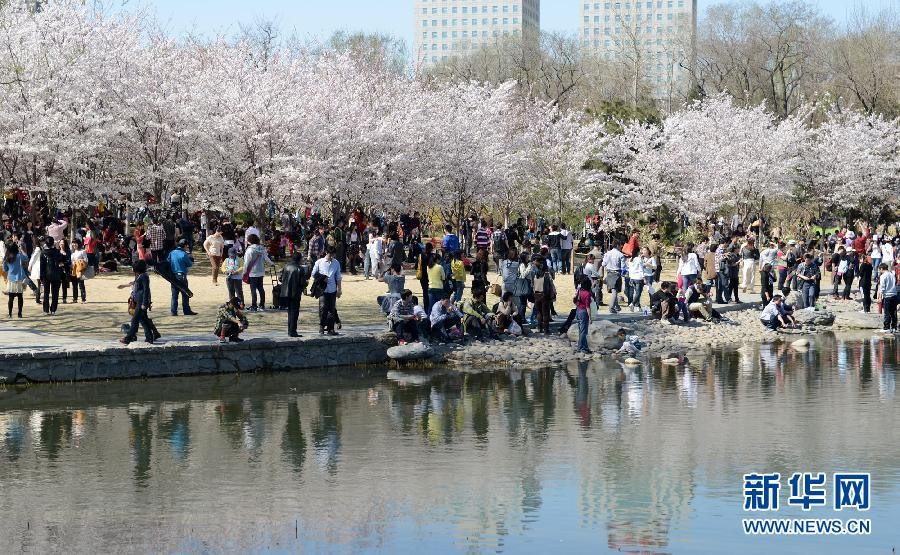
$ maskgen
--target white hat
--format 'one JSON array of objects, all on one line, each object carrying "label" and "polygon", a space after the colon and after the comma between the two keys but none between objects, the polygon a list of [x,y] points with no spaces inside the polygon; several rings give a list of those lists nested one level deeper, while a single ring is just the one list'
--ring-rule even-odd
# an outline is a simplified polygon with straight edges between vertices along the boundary
[{"label": "white hat", "polygon": [[796,241],[794,240],[789,240],[788,243],[788,245],[796,245]]},{"label": "white hat", "polygon": [[855,232],[851,231],[848,231],[847,234],[847,238],[852,239],[850,240],[855,239],[856,235]]}]

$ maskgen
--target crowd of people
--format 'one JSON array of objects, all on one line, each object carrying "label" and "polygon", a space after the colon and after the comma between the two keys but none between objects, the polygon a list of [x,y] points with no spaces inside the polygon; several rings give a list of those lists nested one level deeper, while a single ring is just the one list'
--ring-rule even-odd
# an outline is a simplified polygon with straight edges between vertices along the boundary
[{"label": "crowd of people", "polygon": [[[152,343],[160,337],[150,317],[149,271],[153,271],[171,283],[170,315],[193,316],[189,275],[194,270],[196,249],[210,262],[212,287],[223,286],[224,304],[218,308],[215,331],[220,341],[237,341],[249,325],[245,313],[279,309],[287,311],[289,336],[297,338],[300,301],[304,294],[318,299],[319,333],[337,336],[341,323],[338,307],[344,273],[384,282],[388,291],[376,301],[400,342],[486,340],[506,335],[549,333],[561,301],[568,313],[558,330],[561,334],[578,323],[578,351],[589,352],[586,338],[590,322],[606,307],[610,315],[626,311],[653,315],[669,325],[698,318],[714,323],[726,320],[715,306],[740,302],[759,288],[760,320],[768,328],[794,327],[792,311],[817,306],[830,272],[832,298],[849,300],[857,293],[863,311],[870,312],[875,302],[884,315],[884,330],[897,330],[896,237],[868,225],[817,233],[810,239],[784,240],[776,227],[760,245],[763,224],[758,219],[745,231],[740,222],[711,221],[697,229],[700,239],[666,252],[658,230],[601,231],[598,218],[588,218],[580,238],[563,223],[522,217],[504,226],[490,218],[472,215],[459,226],[444,225],[440,234],[417,211],[394,218],[356,210],[329,223],[314,206],[297,212],[271,210],[263,218],[237,217],[206,211],[188,214],[173,202],[168,210],[143,209],[114,214],[101,205],[87,212],[51,212],[39,196],[35,207],[15,198],[4,206],[2,257],[9,316],[23,317],[24,295],[30,290],[46,315],[55,315],[61,302],[87,302],[87,282],[97,274],[129,267],[134,273],[128,307],[133,318],[121,342],[131,343],[143,327],[145,341]],[[559,301],[557,282],[561,275],[573,280],[575,297]],[[277,285],[268,298],[263,282],[268,271]],[[663,267],[672,263],[676,279],[662,281]],[[792,290],[800,293],[793,305],[786,303]],[[406,285],[408,277],[418,282],[420,292]]]}]

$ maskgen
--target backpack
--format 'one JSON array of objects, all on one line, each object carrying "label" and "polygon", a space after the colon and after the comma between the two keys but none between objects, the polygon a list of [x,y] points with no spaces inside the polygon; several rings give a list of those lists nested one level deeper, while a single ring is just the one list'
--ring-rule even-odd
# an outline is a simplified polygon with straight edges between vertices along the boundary
[{"label": "backpack", "polygon": [[788,268],[794,268],[797,263],[797,259],[795,254],[792,250],[788,252],[786,259],[786,263]]},{"label": "backpack", "polygon": [[500,230],[498,230],[493,233],[492,239],[492,243],[493,249],[495,253],[502,256],[506,254],[506,241],[504,238],[504,233]]}]

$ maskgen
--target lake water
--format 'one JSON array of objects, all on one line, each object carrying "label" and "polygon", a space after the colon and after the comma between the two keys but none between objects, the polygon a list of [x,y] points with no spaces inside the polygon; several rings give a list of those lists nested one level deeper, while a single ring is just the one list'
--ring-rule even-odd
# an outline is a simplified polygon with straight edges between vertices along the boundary
[{"label": "lake water", "polygon": [[[210,377],[0,389],[0,552],[408,552],[601,553],[892,553],[900,544],[900,414],[896,388],[900,349],[895,339],[846,342],[823,337],[806,353],[771,344],[693,359],[688,369],[667,368],[656,362],[632,371],[611,362],[571,365],[564,369],[470,374],[439,370],[427,375],[368,370]],[[743,473],[780,472],[782,509],[771,517],[871,518],[871,535],[764,537],[744,535],[740,519],[764,515],[743,512]],[[829,505],[804,512],[788,504],[788,477],[794,472],[871,472],[871,510],[834,512]]]}]

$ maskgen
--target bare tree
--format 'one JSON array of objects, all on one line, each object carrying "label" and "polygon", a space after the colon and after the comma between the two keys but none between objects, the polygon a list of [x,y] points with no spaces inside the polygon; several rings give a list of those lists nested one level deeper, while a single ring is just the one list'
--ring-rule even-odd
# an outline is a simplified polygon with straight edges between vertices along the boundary
[{"label": "bare tree", "polygon": [[747,103],[765,102],[780,117],[786,117],[796,110],[804,97],[816,91],[821,72],[821,53],[827,37],[834,34],[834,24],[805,2],[790,1],[760,5],[756,3],[719,5],[711,7],[698,31],[698,60],[695,79],[704,92],[726,91]]},{"label": "bare tree", "polygon": [[897,47],[900,42],[900,18],[895,11],[884,10],[872,16],[859,6],[849,20],[846,30],[832,41],[825,61],[832,77],[833,89],[838,97],[844,97],[867,113],[883,113],[895,116],[900,110],[900,52]]}]

